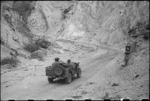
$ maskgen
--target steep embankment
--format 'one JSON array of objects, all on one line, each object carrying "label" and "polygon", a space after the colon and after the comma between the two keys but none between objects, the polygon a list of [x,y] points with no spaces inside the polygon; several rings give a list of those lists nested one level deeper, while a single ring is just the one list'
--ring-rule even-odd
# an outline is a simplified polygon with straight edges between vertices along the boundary
[{"label": "steep embankment", "polygon": [[22,47],[26,44],[30,43],[34,40],[31,39],[41,38],[45,38],[50,41],[58,39],[73,40],[71,41],[79,42],[94,43],[98,45],[101,43],[103,44],[115,46],[120,48],[124,48],[128,34],[128,31],[135,25],[139,22],[143,23],[149,21],[149,1],[87,1],[89,2],[83,1],[60,1],[59,3],[56,1],[39,1],[35,2],[29,1],[22,1],[16,2],[11,2],[2,2],[1,11],[1,15],[2,33],[1,40],[5,43],[10,47],[17,49]]},{"label": "steep embankment", "polygon": [[[39,2],[41,1],[37,2],[37,3],[35,12],[31,15],[32,21],[38,22],[37,23],[37,24],[44,25],[38,21],[42,20],[37,16],[33,14],[36,14],[37,12],[40,17],[41,14],[45,16],[46,16],[47,20],[44,20],[48,23],[45,23],[46,27],[48,24],[49,28],[45,35],[51,35],[55,37],[80,41],[86,42],[87,41],[93,41],[95,40],[101,43],[108,44],[117,44],[123,41],[126,36],[123,34],[127,34],[129,29],[130,28],[136,24],[137,22],[141,22],[148,21],[149,17],[149,12],[148,14],[149,8],[148,10],[149,6],[147,1],[121,1],[117,2],[113,1],[105,2],[107,1],[87,1],[89,2],[82,1],[76,2],[78,1],[72,2],[59,2],[59,5],[58,3],[53,1],[51,2]],[[38,12],[38,9],[42,9],[43,13]],[[39,27],[36,28],[36,24],[34,25],[37,30],[38,28]],[[30,24],[30,19],[29,22]]]}]

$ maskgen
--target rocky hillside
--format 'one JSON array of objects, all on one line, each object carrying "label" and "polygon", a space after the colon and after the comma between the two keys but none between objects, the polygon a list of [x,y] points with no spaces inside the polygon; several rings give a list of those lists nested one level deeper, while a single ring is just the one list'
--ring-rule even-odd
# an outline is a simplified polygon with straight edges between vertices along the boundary
[{"label": "rocky hillside", "polygon": [[[23,48],[29,44],[35,43],[35,39],[43,39],[54,43],[58,41],[55,41],[61,39],[65,40],[69,40],[73,41],[77,43],[81,42],[85,45],[84,43],[89,44],[89,43],[98,45],[103,44],[112,46],[116,46],[123,49],[125,45],[128,41],[128,35],[130,38],[129,32],[135,26],[139,23],[146,24],[144,25],[149,25],[149,10],[149,1],[2,1],[1,4],[1,45],[8,48],[12,51],[12,49],[21,52],[19,53],[29,54]],[[60,44],[59,43],[60,47],[64,47],[64,44]],[[1,52],[3,53],[3,47]]]},{"label": "rocky hillside", "polygon": [[149,20],[149,12],[148,14],[149,9],[149,5],[147,1],[131,1],[125,2],[119,1],[121,2],[108,1],[110,2],[102,1],[87,1],[89,2],[83,1],[76,1],[70,2],[72,1],[66,2],[62,1],[58,3],[58,2],[54,1],[48,2],[47,1],[43,2],[38,1],[35,6],[35,10],[31,13],[31,15],[28,19],[28,23],[30,27],[30,28],[34,34],[41,34],[58,38],[70,39],[75,40],[79,40],[84,42],[89,41],[95,40],[101,43],[108,44],[113,44],[121,42],[125,38],[124,34],[127,34],[128,30],[138,22],[144,22]]}]

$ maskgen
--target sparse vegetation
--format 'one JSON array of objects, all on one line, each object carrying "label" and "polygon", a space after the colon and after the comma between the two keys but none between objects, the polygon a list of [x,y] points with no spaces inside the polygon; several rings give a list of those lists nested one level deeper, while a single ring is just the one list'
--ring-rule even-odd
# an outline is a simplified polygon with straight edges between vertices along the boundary
[{"label": "sparse vegetation", "polygon": [[30,52],[34,52],[40,49],[41,48],[47,49],[51,44],[52,43],[44,39],[37,39],[39,40],[35,40],[35,42],[25,45],[24,49]]},{"label": "sparse vegetation", "polygon": [[40,49],[40,48],[37,44],[31,43],[32,44],[25,45],[24,49],[30,52],[34,52]]},{"label": "sparse vegetation", "polygon": [[9,64],[13,66],[14,67],[16,67],[18,62],[20,61],[16,58],[10,57],[8,57],[1,60],[1,65]]},{"label": "sparse vegetation", "polygon": [[49,45],[50,47],[51,43],[48,41],[44,39],[39,39],[37,40],[36,40],[35,44],[42,48],[47,49]]},{"label": "sparse vegetation", "polygon": [[150,33],[149,21],[147,22],[137,22],[136,25],[129,29],[128,34],[129,32],[129,36],[136,38],[137,38],[137,37],[142,35],[144,40],[149,40],[149,31]]}]

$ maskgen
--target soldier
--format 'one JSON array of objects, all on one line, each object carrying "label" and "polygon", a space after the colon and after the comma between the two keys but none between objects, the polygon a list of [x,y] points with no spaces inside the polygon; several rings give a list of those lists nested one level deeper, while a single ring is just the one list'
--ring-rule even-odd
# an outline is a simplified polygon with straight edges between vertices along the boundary
[{"label": "soldier", "polygon": [[124,67],[128,65],[128,62],[130,58],[131,54],[131,46],[129,46],[127,45],[126,47],[124,60],[124,65],[121,65]]},{"label": "soldier", "polygon": [[124,57],[125,67],[127,65],[130,57],[130,53],[129,52],[125,52],[125,59]]},{"label": "soldier", "polygon": [[54,63],[51,65],[59,64],[59,59],[60,58],[56,57]]},{"label": "soldier", "polygon": [[54,63],[52,63],[53,67],[55,65],[59,65],[66,66],[66,63],[65,63],[57,57],[56,56]]},{"label": "soldier", "polygon": [[71,62],[71,60],[69,58],[67,61],[67,67],[72,67]]},{"label": "soldier", "polygon": [[67,65],[72,67],[74,70],[76,66],[74,62],[70,62],[72,61],[69,59],[67,61]]},{"label": "soldier", "polygon": [[136,52],[137,43],[135,38],[134,40],[132,37],[128,36],[127,39],[128,42],[127,43],[125,51],[124,63],[126,64],[122,65],[124,68],[127,64],[128,66],[128,63],[131,57],[131,53],[134,52]]},{"label": "soldier", "polygon": [[70,64],[71,62],[70,58],[69,60],[68,58],[67,63]]}]

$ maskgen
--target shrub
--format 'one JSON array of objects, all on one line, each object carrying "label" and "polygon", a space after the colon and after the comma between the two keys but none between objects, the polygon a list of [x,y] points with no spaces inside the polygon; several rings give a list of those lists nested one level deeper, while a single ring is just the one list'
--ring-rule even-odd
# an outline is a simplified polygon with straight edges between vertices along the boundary
[{"label": "shrub", "polygon": [[10,57],[12,58],[8,57],[1,60],[1,65],[9,64],[13,66],[14,67],[16,67],[18,62],[20,61],[16,58]]},{"label": "shrub", "polygon": [[32,43],[27,45],[23,48],[26,50],[30,52],[34,52],[40,49],[40,47],[36,44]]},{"label": "shrub", "polygon": [[52,43],[44,39],[38,39],[39,40],[35,40],[33,43],[26,45],[25,45],[24,49],[30,52],[34,52],[40,49],[41,48],[47,49],[51,44]]},{"label": "shrub", "polygon": [[130,34],[128,35],[135,38],[142,35],[145,40],[149,40],[149,33],[150,31],[149,22],[137,22],[136,25],[129,29],[128,33]]},{"label": "shrub", "polygon": [[44,39],[39,39],[37,40],[36,40],[35,44],[42,48],[43,48],[47,49],[49,45],[50,47],[51,43],[48,41]]}]

